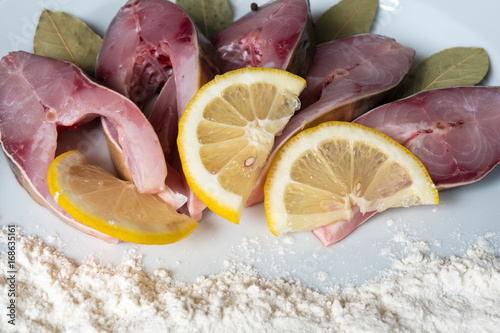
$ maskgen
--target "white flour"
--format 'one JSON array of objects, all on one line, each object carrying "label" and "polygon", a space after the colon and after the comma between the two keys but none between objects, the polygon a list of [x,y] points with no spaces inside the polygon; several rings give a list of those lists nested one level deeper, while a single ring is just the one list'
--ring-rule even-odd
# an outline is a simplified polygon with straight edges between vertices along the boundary
[{"label": "white flour", "polygon": [[[152,275],[144,273],[141,256],[129,251],[117,267],[99,265],[97,260],[88,260],[78,267],[54,248],[46,245],[38,237],[24,236],[18,230],[16,243],[17,289],[17,305],[16,332],[288,332],[396,332],[400,331],[495,332],[500,326],[500,261],[488,240],[482,237],[460,257],[442,258],[431,254],[427,243],[410,239],[405,232],[396,233],[392,241],[404,245],[405,255],[400,259],[395,258],[391,269],[357,287],[336,288],[327,294],[322,294],[296,282],[279,279],[264,279],[252,268],[243,264],[230,264],[227,270],[211,276],[201,277],[192,285],[174,281],[167,270],[159,269]],[[0,266],[1,306],[8,304],[7,291],[6,254],[1,252]],[[3,313],[0,322],[0,331],[14,331]],[[6,243],[5,229],[0,235],[0,243]],[[387,247],[381,252],[392,255],[391,247]],[[321,278],[328,279],[328,274],[320,271]]]}]

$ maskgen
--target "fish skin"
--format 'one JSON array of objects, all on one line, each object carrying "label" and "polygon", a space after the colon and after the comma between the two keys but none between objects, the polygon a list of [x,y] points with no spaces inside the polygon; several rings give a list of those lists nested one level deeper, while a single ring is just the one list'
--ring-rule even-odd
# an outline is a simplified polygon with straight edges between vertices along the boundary
[{"label": "fish skin", "polygon": [[221,59],[221,69],[222,73],[232,70],[247,67],[266,67],[286,70],[305,78],[309,70],[309,65],[314,55],[315,49],[315,42],[308,0],[279,0],[268,2],[258,7],[257,11],[251,11],[214,36],[212,42],[216,48]]},{"label": "fish skin", "polygon": [[[178,210],[187,212],[193,219],[200,220],[205,207],[188,187],[180,166],[176,143],[177,131],[177,124],[191,98],[195,95],[201,86],[211,80],[219,71],[218,55],[214,47],[197,29],[193,21],[183,9],[170,1],[162,0],[130,0],[116,14],[107,31],[97,60],[96,77],[112,88],[128,97],[142,108],[160,91],[148,119],[157,133],[167,162],[176,168],[178,172],[173,172],[171,167],[166,179],[167,190],[161,193],[161,197],[170,204],[175,203],[174,208],[185,203],[187,208]],[[115,137],[110,137],[110,144],[114,146],[113,150],[122,150]],[[107,128],[108,124],[102,123],[106,133],[112,133],[113,129]]]},{"label": "fish skin", "polygon": [[[482,179],[500,163],[500,87],[481,87],[456,87],[427,90],[398,101],[383,105],[368,112],[353,121],[378,130],[392,138],[410,150],[424,164],[438,191],[474,183]],[[338,242],[376,213],[376,211],[363,214],[355,214],[350,221],[343,221],[316,229],[312,231],[324,246],[330,246]]]},{"label": "fish skin", "polygon": [[86,123],[99,116],[104,117],[115,125],[124,150],[125,162],[137,187],[141,192],[152,193],[163,191],[166,174],[166,166],[160,144],[150,124],[136,105],[116,92],[95,83],[78,68],[69,62],[31,54],[22,51],[10,53],[0,61],[0,128],[2,148],[8,157],[18,180],[37,202],[51,209],[54,213],[73,226],[86,233],[109,242],[115,242],[114,238],[102,234],[75,221],[58,205],[50,193],[47,183],[47,174],[49,166],[54,159],[56,151],[58,130]]},{"label": "fish skin", "polygon": [[260,175],[259,180],[249,197],[246,206],[250,206],[262,201],[264,197],[264,185],[268,170],[279,148],[289,139],[303,129],[313,127],[325,121],[350,121],[384,101],[400,83],[410,68],[415,53],[413,49],[402,46],[392,38],[371,34],[361,34],[336,40],[319,45],[307,79],[307,86],[300,95],[303,106],[290,120],[280,135],[275,138],[273,149]]}]

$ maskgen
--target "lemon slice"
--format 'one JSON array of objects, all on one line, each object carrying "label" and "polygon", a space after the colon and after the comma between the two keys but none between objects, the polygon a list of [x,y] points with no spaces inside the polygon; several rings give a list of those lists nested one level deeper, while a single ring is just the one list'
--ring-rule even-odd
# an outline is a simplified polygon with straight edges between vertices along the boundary
[{"label": "lemon slice", "polygon": [[272,148],[275,135],[281,131],[290,118],[300,107],[298,96],[305,86],[305,80],[284,70],[249,67],[225,73],[217,77],[202,87],[189,103],[182,116],[179,125],[178,146],[183,170],[190,188],[209,209],[232,222],[238,223],[246,201],[255,184]]},{"label": "lemon slice", "polygon": [[439,204],[438,193],[424,166],[414,155],[396,141],[373,129],[357,124],[345,122],[327,122],[318,126],[301,132],[287,142],[277,153],[266,179],[264,203],[270,231],[276,235],[288,232],[310,230],[344,220],[350,220],[353,215],[353,207],[358,206],[361,212],[380,211],[393,207],[410,206],[424,204]]},{"label": "lemon slice", "polygon": [[124,181],[115,177],[103,169],[97,166],[89,165],[83,155],[77,151],[73,150],[58,156],[51,164],[48,171],[48,183],[50,191],[59,205],[64,209],[74,218],[81,223],[101,232],[124,241],[141,244],[166,244],[175,242],[185,238],[195,229],[198,223],[185,215],[178,213],[160,198],[156,195],[140,193],[132,181]]}]

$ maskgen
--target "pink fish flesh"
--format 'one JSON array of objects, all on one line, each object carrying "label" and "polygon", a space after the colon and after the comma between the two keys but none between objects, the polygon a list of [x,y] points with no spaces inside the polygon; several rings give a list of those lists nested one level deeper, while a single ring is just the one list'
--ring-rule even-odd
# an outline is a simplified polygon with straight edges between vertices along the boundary
[{"label": "pink fish flesh", "polygon": [[175,76],[171,76],[167,81],[161,91],[148,117],[148,119],[158,135],[167,162],[172,162],[173,159],[177,151],[176,141],[178,129],[178,125],[179,117],[177,109],[176,89],[175,80]]},{"label": "pink fish flesh", "polygon": [[212,38],[212,42],[217,49],[221,60],[221,71],[225,72],[244,67],[264,67],[284,69],[301,76],[305,77],[309,70],[309,64],[314,55],[314,37],[308,4],[305,0],[279,0],[270,1],[245,15]]},{"label": "pink fish flesh", "polygon": [[[476,182],[484,177],[500,163],[500,87],[453,87],[424,91],[404,99],[381,106],[357,118],[355,122],[378,130],[394,139],[407,148],[423,163],[436,186],[440,190],[447,189]],[[355,215],[352,220],[333,224],[314,230],[315,234],[326,247],[339,241],[376,212],[362,214]],[[339,225],[348,225],[348,229],[340,229]]]},{"label": "pink fish flesh", "polygon": [[215,49],[205,37],[197,31],[196,26],[182,8],[167,0],[130,0],[118,12],[109,26],[105,36],[97,59],[96,72],[96,78],[132,100],[141,107],[155,95],[174,72],[178,110],[180,116],[187,104],[198,90],[200,86],[212,79],[217,72],[217,57]]},{"label": "pink fish flesh", "polygon": [[22,52],[14,52],[2,58],[0,65],[0,130],[2,147],[9,158],[14,171],[21,183],[36,201],[49,208],[62,219],[83,232],[107,241],[115,240],[75,221],[59,206],[51,195],[47,183],[48,168],[55,156],[57,142],[58,130],[88,122],[99,116],[106,118],[117,129],[118,137],[124,152],[124,160],[138,189],[143,192],[156,193],[164,190],[166,166],[160,144],[151,126],[140,110],[130,101],[117,93],[95,83],[91,80],[77,67],[67,62]]},{"label": "pink fish flesh", "polygon": [[362,34],[328,42],[318,46],[307,80],[307,86],[301,95],[303,105],[301,110],[293,116],[280,135],[276,137],[273,150],[260,176],[259,181],[248,199],[247,206],[257,203],[263,200],[264,195],[263,190],[265,179],[270,165],[278,149],[290,138],[302,130],[315,126],[325,121],[332,120],[350,121],[382,102],[402,80],[409,70],[415,53],[413,49],[404,47],[391,38],[370,34]]}]

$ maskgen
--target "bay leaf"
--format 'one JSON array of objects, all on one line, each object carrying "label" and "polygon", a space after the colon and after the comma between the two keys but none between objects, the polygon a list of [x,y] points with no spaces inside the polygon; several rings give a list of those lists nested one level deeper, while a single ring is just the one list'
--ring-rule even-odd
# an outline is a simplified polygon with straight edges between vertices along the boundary
[{"label": "bay leaf", "polygon": [[398,99],[406,97],[423,90],[448,87],[457,86],[470,86],[479,83],[485,76],[489,69],[489,58],[487,53],[483,48],[473,47],[453,47],[441,51],[432,55],[421,62],[409,72],[408,76],[399,87],[397,97]]},{"label": "bay leaf", "polygon": [[199,30],[209,39],[210,39],[233,22],[233,12],[227,0],[176,0],[176,4],[183,8],[195,23]]},{"label": "bay leaf", "polygon": [[322,14],[315,23],[315,33],[318,43],[322,43],[349,36],[369,32],[375,17],[378,6],[378,0],[342,0],[331,7]]},{"label": "bay leaf", "polygon": [[82,69],[88,74],[94,76],[96,59],[102,43],[102,38],[97,34],[81,20],[69,14],[59,11],[52,11],[44,9],[41,14],[39,20],[34,36],[33,47],[35,54],[70,61]]}]

